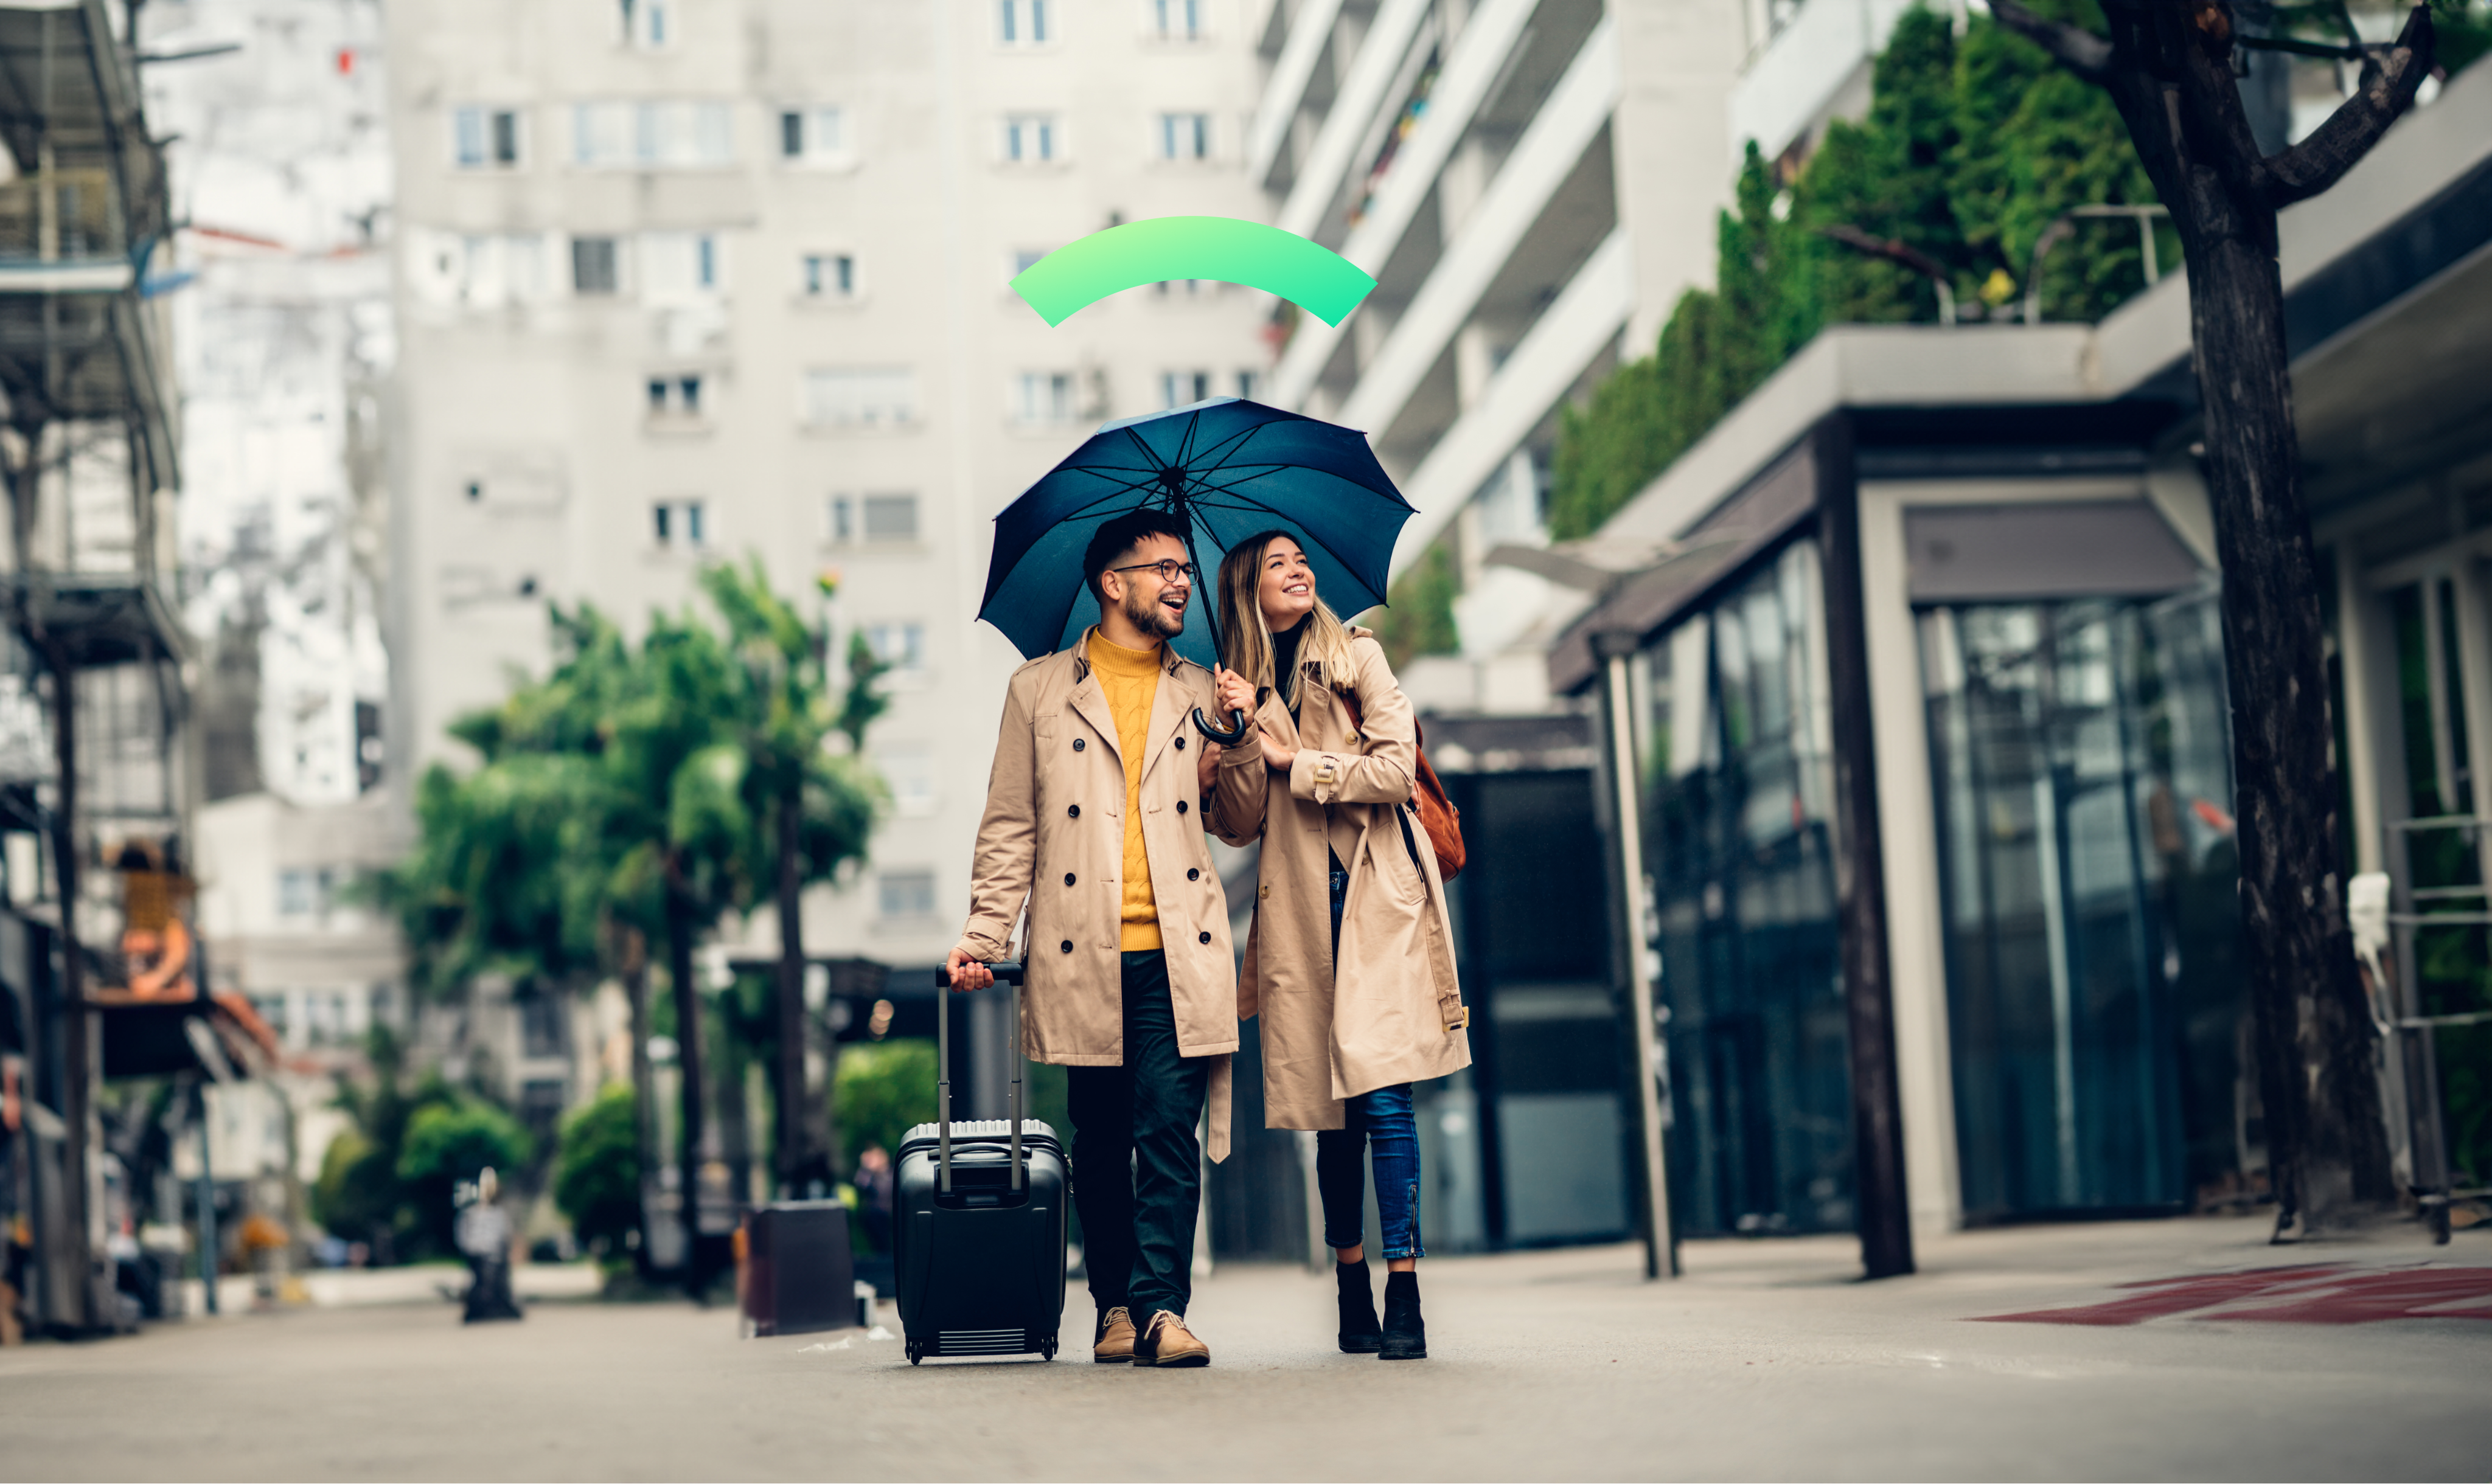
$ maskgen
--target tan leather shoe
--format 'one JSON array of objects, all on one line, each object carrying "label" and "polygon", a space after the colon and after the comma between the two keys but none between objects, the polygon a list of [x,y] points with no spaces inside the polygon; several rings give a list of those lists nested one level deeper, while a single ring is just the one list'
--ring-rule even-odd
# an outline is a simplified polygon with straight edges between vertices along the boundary
[{"label": "tan leather shoe", "polygon": [[1118,1306],[1108,1309],[1102,1317],[1093,1346],[1094,1363],[1125,1363],[1134,1359],[1136,1332],[1127,1308]]},{"label": "tan leather shoe", "polygon": [[1190,1332],[1179,1316],[1169,1310],[1160,1310],[1153,1313],[1147,1329],[1134,1346],[1131,1358],[1136,1366],[1186,1367],[1207,1366],[1211,1360],[1208,1346]]}]

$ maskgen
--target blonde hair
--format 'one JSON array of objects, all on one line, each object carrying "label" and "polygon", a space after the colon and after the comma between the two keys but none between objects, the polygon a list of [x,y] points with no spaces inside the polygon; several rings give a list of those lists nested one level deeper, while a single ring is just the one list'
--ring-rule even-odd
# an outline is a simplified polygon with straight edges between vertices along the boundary
[{"label": "blonde hair", "polygon": [[1297,652],[1297,667],[1288,678],[1273,675],[1274,639],[1261,609],[1259,594],[1262,565],[1272,540],[1286,538],[1304,548],[1295,532],[1276,529],[1259,534],[1232,546],[1221,564],[1219,578],[1220,613],[1226,626],[1223,663],[1255,685],[1279,687],[1285,706],[1299,706],[1299,678],[1310,663],[1320,664],[1326,683],[1346,687],[1354,674],[1350,630],[1319,595],[1304,621]]}]

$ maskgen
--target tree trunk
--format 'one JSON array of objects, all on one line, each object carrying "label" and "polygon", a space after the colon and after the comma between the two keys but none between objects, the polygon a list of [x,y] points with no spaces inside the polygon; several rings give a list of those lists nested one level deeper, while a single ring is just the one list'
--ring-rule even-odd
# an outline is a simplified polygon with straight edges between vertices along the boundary
[{"label": "tree trunk", "polygon": [[638,1201],[638,1248],[635,1258],[635,1268],[644,1280],[651,1274],[654,1236],[650,1212],[650,1195],[658,1182],[652,1072],[647,1044],[651,1033],[645,938],[638,928],[624,929],[622,978],[629,1013]]},{"label": "tree trunk", "polygon": [[810,1147],[809,1091],[806,1074],[805,960],[801,919],[800,787],[792,785],[781,793],[776,807],[777,862],[776,899],[781,953],[776,978],[778,1036],[776,1165],[782,1198],[804,1198],[809,1184],[828,1179],[818,1153]]},{"label": "tree trunk", "polygon": [[2223,577],[2222,609],[2232,702],[2244,966],[2254,1023],[2279,1234],[2343,1224],[2394,1200],[2374,1061],[2376,1035],[2355,970],[2336,847],[2334,772],[2315,547],[2302,501],[2272,212],[2252,216],[2234,201],[2229,220],[2204,210],[2177,213],[2188,264],[2194,343],[2204,411],[2205,465]]},{"label": "tree trunk", "polygon": [[681,1110],[678,1155],[679,1208],[685,1244],[684,1283],[688,1293],[697,1299],[704,1295],[709,1277],[699,1231],[698,1197],[705,1129],[701,1044],[702,1013],[693,960],[697,915],[679,887],[669,885],[667,891],[668,971],[676,1021]]},{"label": "tree trunk", "polygon": [[81,859],[77,833],[76,689],[73,665],[56,646],[44,654],[52,675],[57,776],[53,839],[58,904],[64,1073],[60,1111],[65,1128],[62,1196],[65,1259],[74,1271],[74,1324],[88,1330],[104,1324],[97,1258],[90,1239],[89,1171],[95,1140],[94,1091],[101,1075],[96,1020],[85,992],[85,969],[78,938],[77,912]]}]

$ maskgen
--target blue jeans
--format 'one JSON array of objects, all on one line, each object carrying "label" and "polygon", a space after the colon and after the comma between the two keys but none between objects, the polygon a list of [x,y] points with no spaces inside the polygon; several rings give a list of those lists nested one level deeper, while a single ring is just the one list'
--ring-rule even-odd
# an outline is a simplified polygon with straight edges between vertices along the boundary
[{"label": "blue jeans", "polygon": [[[1346,1100],[1344,1128],[1318,1131],[1317,1170],[1326,1245],[1336,1249],[1363,1245],[1363,1207],[1367,1155],[1373,1153],[1383,1259],[1416,1259],[1424,1256],[1419,1226],[1420,1155],[1409,1083],[1376,1090]],[[1333,945],[1336,961],[1349,873],[1336,858],[1330,863],[1329,889]]]}]

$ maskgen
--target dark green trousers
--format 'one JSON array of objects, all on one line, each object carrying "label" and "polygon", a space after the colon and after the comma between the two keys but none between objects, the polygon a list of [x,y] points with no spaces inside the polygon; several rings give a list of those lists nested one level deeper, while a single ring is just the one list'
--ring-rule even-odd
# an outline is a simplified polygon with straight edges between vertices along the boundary
[{"label": "dark green trousers", "polygon": [[1068,1104],[1074,1127],[1071,1177],[1083,1229],[1089,1288],[1098,1308],[1127,1307],[1139,1331],[1158,1309],[1186,1313],[1201,1195],[1201,1153],[1196,1131],[1204,1108],[1210,1059],[1179,1056],[1166,959],[1159,949],[1121,954],[1124,1064],[1068,1067]]}]

